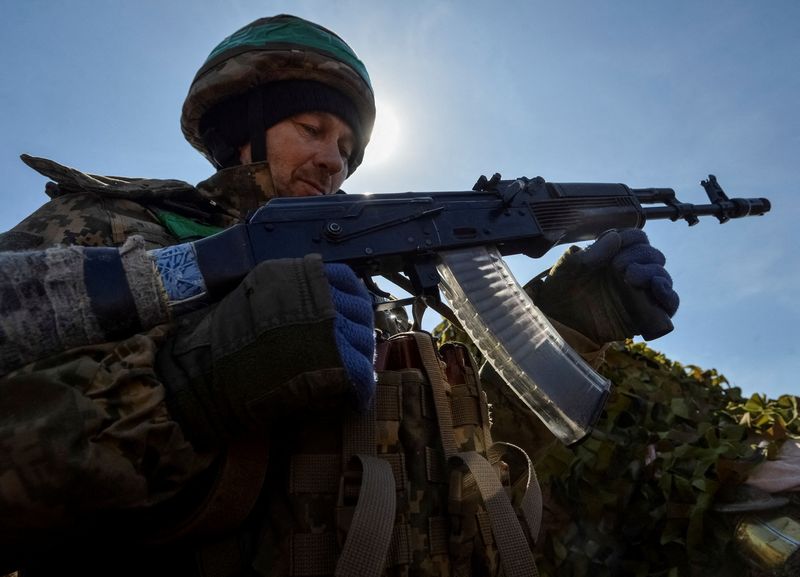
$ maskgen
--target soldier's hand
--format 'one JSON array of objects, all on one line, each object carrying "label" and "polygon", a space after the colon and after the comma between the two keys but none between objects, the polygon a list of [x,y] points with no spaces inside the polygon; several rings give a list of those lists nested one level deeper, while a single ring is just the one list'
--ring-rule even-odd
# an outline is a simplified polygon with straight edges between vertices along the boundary
[{"label": "soldier's hand", "polygon": [[609,231],[600,236],[595,243],[584,249],[573,246],[565,252],[543,280],[534,281],[525,287],[539,308],[550,317],[580,332],[599,343],[629,338],[639,334],[649,340],[660,337],[672,330],[671,318],[678,309],[679,298],[672,286],[672,279],[664,267],[665,256],[650,244],[644,232],[636,228],[617,231]]},{"label": "soldier's hand", "polygon": [[353,384],[359,408],[363,410],[368,407],[375,391],[376,383],[374,368],[375,346],[374,316],[372,306],[372,298],[362,282],[346,264],[325,264],[325,272],[330,286],[333,303],[337,313],[334,326],[336,345],[344,365]]},{"label": "soldier's hand", "polygon": [[374,393],[372,308],[369,295],[349,268],[326,267],[317,254],[301,259],[283,259],[261,263],[211,311],[200,311],[183,320],[175,334],[159,352],[159,374],[167,388],[169,407],[191,439],[204,443],[223,442],[248,432],[258,432],[281,420],[341,411],[354,404],[363,408]]}]

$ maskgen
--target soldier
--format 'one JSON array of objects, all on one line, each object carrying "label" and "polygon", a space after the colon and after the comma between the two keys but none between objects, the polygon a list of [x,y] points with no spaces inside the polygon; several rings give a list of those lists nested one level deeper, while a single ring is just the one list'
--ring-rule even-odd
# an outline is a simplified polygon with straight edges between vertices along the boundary
[{"label": "soldier", "polygon": [[[496,551],[504,549],[483,523],[482,505],[468,506],[448,492],[447,443],[436,439],[444,425],[431,422],[432,378],[379,354],[378,368],[397,369],[383,374],[376,393],[373,327],[398,330],[372,314],[372,298],[348,266],[323,264],[317,255],[260,264],[239,286],[215,306],[121,340],[69,350],[20,367],[3,378],[0,490],[2,568],[36,576],[66,569],[84,573],[246,575],[480,574],[497,572]],[[215,47],[191,84],[180,121],[188,141],[213,163],[218,172],[196,186],[173,180],[125,179],[84,174],[51,161],[24,156],[23,160],[48,178],[49,202],[0,238],[0,251],[31,251],[60,244],[117,247],[137,235],[150,250],[206,236],[245,219],[253,209],[273,197],[333,194],[362,162],[376,113],[367,69],[342,39],[320,26],[290,15],[255,20]],[[672,316],[679,305],[661,253],[649,245],[642,231],[611,231],[586,250],[571,249],[531,293],[578,350],[595,359],[606,341],[633,336],[626,291],[641,287],[664,315]],[[485,402],[469,361],[463,361],[461,383],[452,388],[476,406],[472,420],[454,423],[459,450],[474,449],[487,456],[491,443]],[[381,485],[390,486],[391,511],[379,514]],[[353,506],[350,484],[362,487],[358,501],[374,504],[368,512]],[[359,436],[365,422],[371,436]],[[4,311],[15,306],[4,296]]]}]

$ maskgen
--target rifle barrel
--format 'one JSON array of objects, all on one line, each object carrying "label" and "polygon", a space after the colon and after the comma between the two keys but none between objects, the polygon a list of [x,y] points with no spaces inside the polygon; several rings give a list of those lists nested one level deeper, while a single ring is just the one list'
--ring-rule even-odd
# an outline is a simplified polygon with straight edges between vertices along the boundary
[{"label": "rifle barrel", "polygon": [[671,202],[664,206],[652,207],[643,207],[643,214],[647,220],[668,219],[674,221],[684,219],[693,224],[699,216],[716,216],[722,223],[732,218],[739,218],[749,216],[760,216],[770,211],[772,205],[767,198],[735,198],[708,204],[696,204],[676,202]]}]

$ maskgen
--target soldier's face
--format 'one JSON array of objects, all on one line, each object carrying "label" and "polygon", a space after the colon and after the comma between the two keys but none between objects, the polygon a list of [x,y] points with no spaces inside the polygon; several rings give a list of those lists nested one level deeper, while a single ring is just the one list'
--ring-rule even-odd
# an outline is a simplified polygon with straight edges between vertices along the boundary
[{"label": "soldier's face", "polygon": [[[278,196],[314,196],[336,193],[348,175],[348,159],[355,145],[355,139],[350,127],[335,115],[325,112],[308,112],[296,115],[277,123],[266,131],[267,159]],[[250,145],[242,149],[242,163],[250,162]]]}]

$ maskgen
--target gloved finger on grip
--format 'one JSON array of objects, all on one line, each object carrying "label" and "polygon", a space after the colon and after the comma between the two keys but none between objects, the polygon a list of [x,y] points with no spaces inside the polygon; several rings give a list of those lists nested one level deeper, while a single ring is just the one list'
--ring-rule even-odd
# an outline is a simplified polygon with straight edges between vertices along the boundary
[{"label": "gloved finger on grip", "polygon": [[337,337],[336,337],[338,349],[349,378],[352,384],[359,410],[366,410],[369,406],[376,387],[376,380],[373,366],[374,358],[374,333],[370,334],[368,338],[372,345],[367,345],[367,341],[362,334],[352,334],[345,336],[346,328],[342,326],[343,320],[337,317],[336,324]]},{"label": "gloved finger on grip", "polygon": [[374,315],[371,299],[367,293],[365,298],[361,295],[353,295],[339,290],[331,285],[330,290],[335,309],[339,314],[353,322],[370,327],[374,325]]},{"label": "gloved finger on grip", "polygon": [[663,267],[666,262],[666,258],[662,252],[649,244],[636,244],[622,249],[612,260],[612,266],[617,273],[622,273],[627,274],[627,269],[633,265],[646,265],[655,264]]},{"label": "gloved finger on grip", "polygon": [[374,323],[374,314],[372,308],[372,300],[368,291],[361,280],[357,277],[350,267],[344,264],[337,263],[325,264],[325,273],[330,287],[331,297],[338,314],[343,316],[353,322],[372,327]]},{"label": "gloved finger on grip", "polygon": [[375,352],[375,333],[371,326],[352,321],[342,316],[338,316],[335,322],[336,338],[347,343],[364,356],[372,359]]},{"label": "gloved finger on grip", "polygon": [[622,277],[625,282],[630,285],[637,288],[649,288],[653,279],[659,277],[663,279],[672,288],[672,280],[670,275],[662,265],[657,263],[650,263],[646,264],[632,263],[624,269]]},{"label": "gloved finger on grip", "polygon": [[359,409],[364,410],[369,406],[375,390],[375,379],[373,367],[375,348],[374,325],[374,314],[372,308],[372,300],[366,288],[361,281],[346,264],[326,264],[325,273],[329,283],[331,296],[336,312],[334,337],[342,363],[352,384]]}]

